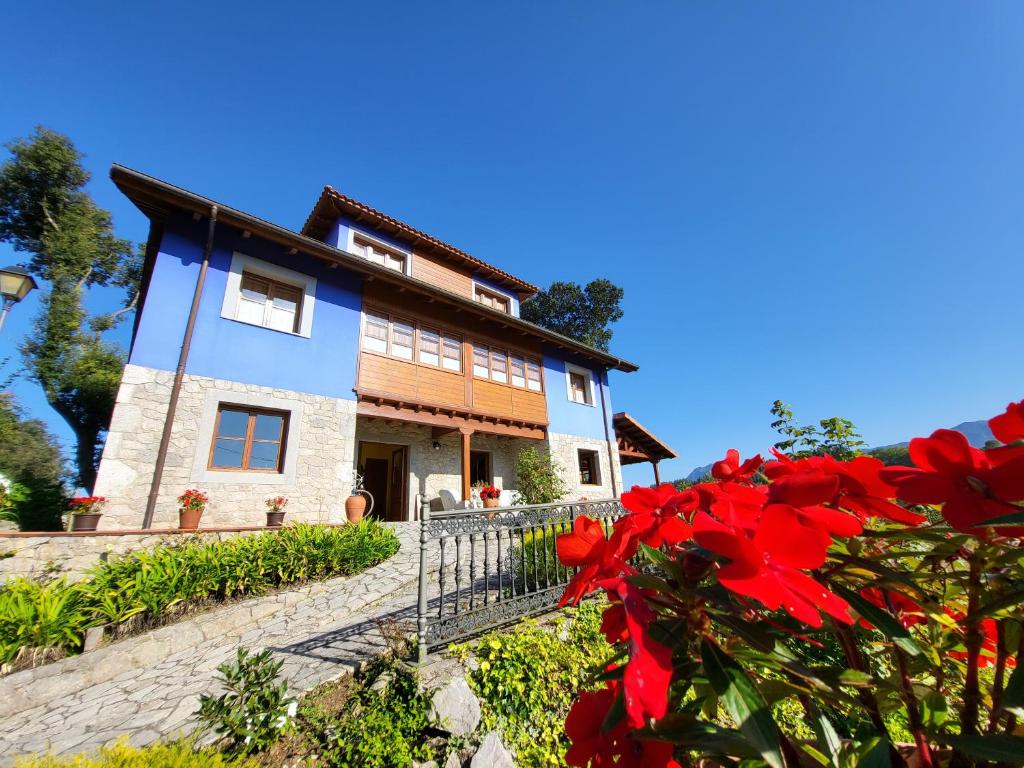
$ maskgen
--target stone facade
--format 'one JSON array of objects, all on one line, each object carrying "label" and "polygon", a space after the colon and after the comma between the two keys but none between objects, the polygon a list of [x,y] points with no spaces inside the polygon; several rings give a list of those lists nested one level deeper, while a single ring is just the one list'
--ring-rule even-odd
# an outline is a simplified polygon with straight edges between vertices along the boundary
[{"label": "stone facade", "polygon": [[[279,495],[288,496],[287,521],[340,522],[344,519],[344,500],[349,494],[354,462],[355,402],[187,374],[183,381],[155,513],[153,527],[177,527],[177,496],[188,488],[197,487],[209,494],[211,500],[202,520],[203,524],[218,526],[260,525],[265,519],[264,498]],[[100,524],[100,529],[141,527],[174,373],[130,364],[125,369],[94,492],[109,499]],[[281,409],[291,413],[283,474],[216,472],[206,469],[217,405],[221,402]]]},{"label": "stone facade", "polygon": [[[552,457],[560,469],[567,486],[565,500],[577,500],[584,498],[591,500],[612,498],[621,494],[623,490],[621,468],[617,448],[613,443],[609,453],[609,443],[603,440],[549,432],[546,443]],[[579,449],[592,450],[597,454],[599,468],[598,472],[600,483],[593,485],[584,485],[580,483],[579,461],[578,454]],[[612,480],[614,476],[614,489]]]}]

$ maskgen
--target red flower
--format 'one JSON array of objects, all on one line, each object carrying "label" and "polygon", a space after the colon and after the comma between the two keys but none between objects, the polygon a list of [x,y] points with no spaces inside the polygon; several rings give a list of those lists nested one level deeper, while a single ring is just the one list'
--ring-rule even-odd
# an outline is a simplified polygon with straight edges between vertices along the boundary
[{"label": "red flower", "polygon": [[[928,438],[914,438],[910,444],[910,456],[917,468],[889,467],[882,471],[882,478],[896,486],[898,495],[903,501],[914,504],[943,504],[942,514],[953,527],[964,532],[976,532],[986,521],[1019,511],[1011,502],[1024,498],[1024,455],[1014,457],[998,465],[992,463],[985,452],[972,447],[962,433],[940,428]],[[1007,535],[1022,535],[1024,529],[1006,529],[999,531]]]},{"label": "red flower", "polygon": [[[867,600],[887,612],[895,612],[897,618],[904,628],[908,629],[912,626],[926,623],[927,620],[922,607],[914,601],[902,594],[891,590],[884,590],[874,587],[861,589],[859,594]],[[874,629],[873,625],[865,619],[861,618],[860,624],[868,629]],[[892,611],[890,611],[889,603],[892,603]]]},{"label": "red flower", "polygon": [[655,489],[633,486],[632,490],[623,494],[621,498],[623,504],[632,514],[616,522],[616,528],[630,529],[644,544],[656,548],[666,545],[674,546],[690,538],[692,534],[691,526],[680,516],[680,511],[691,506],[691,494],[679,491],[672,485],[664,484]]},{"label": "red flower", "polygon": [[1024,439],[1024,400],[1017,403],[1010,403],[1005,412],[996,416],[989,420],[988,424],[995,438],[1007,444]]},{"label": "red flower", "polygon": [[758,454],[740,464],[740,453],[734,449],[729,449],[724,460],[715,462],[712,467],[711,473],[714,478],[723,481],[748,482],[753,475],[763,463],[762,457]]},{"label": "red flower", "polygon": [[614,528],[611,537],[606,538],[604,526],[601,522],[582,516],[575,519],[573,531],[557,537],[556,548],[560,560],[564,565],[580,569],[570,581],[560,601],[560,605],[575,604],[584,596],[595,589],[596,580],[614,577],[623,572],[635,572],[626,561],[636,553],[636,541],[631,531],[627,533],[624,528]]},{"label": "red flower", "polygon": [[[979,628],[983,636],[981,651],[978,658],[978,667],[984,667],[995,666],[998,650],[998,632],[996,620],[990,618],[983,618],[979,624]],[[959,623],[964,620],[965,614],[959,611],[955,612],[945,607],[945,613]],[[965,662],[968,658],[967,651],[949,651],[949,656]],[[1016,667],[1016,659],[1011,655],[1006,658],[1006,667]]]},{"label": "red flower", "polygon": [[846,601],[831,593],[803,571],[821,566],[826,560],[826,548],[818,532],[803,523],[788,505],[774,504],[767,507],[753,536],[720,523],[704,513],[698,513],[694,521],[695,538],[699,545],[732,561],[719,569],[718,580],[724,587],[736,593],[759,601],[772,611],[782,607],[793,617],[816,629],[822,625],[820,610],[845,623],[852,623]]}]

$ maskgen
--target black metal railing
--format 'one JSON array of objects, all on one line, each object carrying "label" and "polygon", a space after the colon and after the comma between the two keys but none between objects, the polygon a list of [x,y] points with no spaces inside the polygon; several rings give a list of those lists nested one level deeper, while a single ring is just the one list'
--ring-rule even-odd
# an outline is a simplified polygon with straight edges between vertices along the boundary
[{"label": "black metal railing", "polygon": [[604,522],[606,529],[625,512],[618,499],[512,507],[430,514],[428,502],[421,505],[420,568],[417,617],[418,645],[421,660],[432,649],[555,607],[574,570],[559,563],[555,545],[557,535],[570,531],[576,516],[587,516]]}]

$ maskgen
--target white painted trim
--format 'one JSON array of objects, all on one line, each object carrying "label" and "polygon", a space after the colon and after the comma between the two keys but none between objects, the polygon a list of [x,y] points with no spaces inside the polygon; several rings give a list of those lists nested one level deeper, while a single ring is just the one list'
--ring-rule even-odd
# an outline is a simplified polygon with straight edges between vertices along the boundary
[{"label": "white painted trim", "polygon": [[509,315],[515,317],[515,310],[518,297],[501,289],[495,288],[488,284],[480,282],[474,279],[471,279],[472,286],[471,287],[472,294],[471,298],[476,302],[476,290],[478,286],[485,291],[503,296],[508,300],[509,308]]},{"label": "white painted trim", "polygon": [[[267,330],[310,339],[314,312],[317,278],[309,275],[237,252],[233,254],[222,306],[221,317],[231,320],[257,326]],[[260,324],[238,319],[236,315],[241,295],[241,280],[243,270],[258,275],[294,286],[302,290],[304,295],[301,311],[299,332],[295,333],[266,327]]]},{"label": "white painted trim", "polygon": [[[596,407],[596,395],[594,375],[592,370],[578,366],[565,361],[565,379],[567,398],[571,403],[591,407]],[[589,402],[584,403],[580,403],[572,398],[572,390],[570,377],[570,373],[576,373],[582,375],[585,379],[587,383],[587,394]]]},{"label": "white painted trim", "polygon": [[413,256],[412,252],[405,248],[394,244],[362,229],[356,229],[353,225],[349,224],[347,228],[348,235],[345,250],[352,255],[356,255],[354,249],[354,239],[357,234],[362,238],[370,241],[388,250],[396,252],[405,256],[405,269],[404,273],[408,276],[412,276],[413,262]]},{"label": "white painted trim", "polygon": [[[296,481],[300,434],[303,411],[302,401],[281,398],[267,394],[211,389],[206,391],[195,446],[190,482],[211,485],[222,484],[293,485]],[[248,406],[289,412],[283,471],[278,473],[212,470],[208,468],[210,447],[212,443],[218,408],[222,404]]]}]

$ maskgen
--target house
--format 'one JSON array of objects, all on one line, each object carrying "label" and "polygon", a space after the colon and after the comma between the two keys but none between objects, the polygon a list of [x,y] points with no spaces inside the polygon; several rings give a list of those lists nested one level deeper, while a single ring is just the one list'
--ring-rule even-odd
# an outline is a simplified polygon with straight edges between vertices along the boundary
[{"label": "house", "polygon": [[614,497],[622,491],[620,462],[675,455],[630,419],[630,435],[616,435],[607,372],[638,370],[632,363],[521,320],[518,308],[537,288],[519,278],[328,187],[324,189],[300,233],[295,232],[116,164],[111,179],[150,220],[141,292],[130,352],[100,465],[95,493],[109,498],[101,528],[175,527],[178,494],[196,486],[211,496],[203,525],[259,525],[267,496],[287,496],[289,520],[339,521],[357,469],[375,500],[375,513],[388,520],[415,520],[417,497],[469,499],[471,485],[484,482],[515,489],[515,460],[520,449],[531,445],[551,452],[565,474],[569,499]]}]

